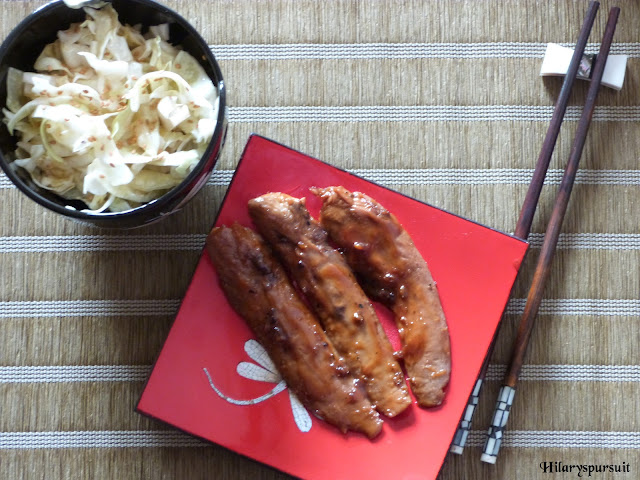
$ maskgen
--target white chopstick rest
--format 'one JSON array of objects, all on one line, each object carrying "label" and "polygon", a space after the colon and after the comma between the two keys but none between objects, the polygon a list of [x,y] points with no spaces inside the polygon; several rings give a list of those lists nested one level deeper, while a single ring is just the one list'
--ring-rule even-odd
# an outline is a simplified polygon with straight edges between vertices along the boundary
[{"label": "white chopstick rest", "polygon": [[[540,76],[562,76],[566,75],[573,53],[573,49],[552,43],[548,43],[540,72]],[[605,67],[601,84],[619,91],[623,86],[626,70],[628,55],[609,55]],[[596,56],[592,54],[584,54],[580,67],[578,71],[577,78],[586,80],[590,79],[591,73],[591,67]]]}]

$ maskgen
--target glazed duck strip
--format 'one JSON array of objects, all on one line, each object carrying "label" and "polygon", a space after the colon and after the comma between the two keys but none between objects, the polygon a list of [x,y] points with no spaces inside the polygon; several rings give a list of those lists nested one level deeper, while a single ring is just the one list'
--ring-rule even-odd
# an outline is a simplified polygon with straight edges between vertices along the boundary
[{"label": "glazed duck strip", "polygon": [[420,406],[427,407],[437,406],[442,402],[450,375],[450,342],[448,329],[436,286],[427,265],[408,234],[393,215],[373,199],[361,193],[348,191],[341,186],[313,190],[323,201],[321,212],[321,223],[338,246],[343,249],[349,264],[356,273],[365,291],[371,297],[383,303],[393,311],[403,347],[402,355],[412,391],[416,397]]},{"label": "glazed duck strip", "polygon": [[289,281],[283,268],[277,261],[260,236],[248,228],[235,224],[230,227],[214,228],[207,237],[206,248],[218,274],[221,286],[232,307],[242,316],[267,352],[288,386],[308,409],[321,418],[345,432],[351,430],[364,433],[371,439],[381,431],[382,421],[367,397],[363,387],[349,372],[313,315],[298,295]]},{"label": "glazed duck strip", "polygon": [[270,193],[249,201],[249,212],[260,233],[271,246],[293,280],[301,289],[337,351],[345,360],[351,372],[362,381],[370,399],[378,411],[390,417],[396,416],[410,405],[411,401],[403,373],[371,303],[361,288],[341,253],[329,245],[326,231],[312,218],[305,205],[304,199],[298,199],[282,193]]}]

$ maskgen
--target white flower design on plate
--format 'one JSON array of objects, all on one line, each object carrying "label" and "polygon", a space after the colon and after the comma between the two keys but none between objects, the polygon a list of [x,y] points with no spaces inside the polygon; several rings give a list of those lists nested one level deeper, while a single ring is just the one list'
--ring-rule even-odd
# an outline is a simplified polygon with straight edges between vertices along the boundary
[{"label": "white flower design on plate", "polygon": [[215,385],[209,372],[206,367],[203,369],[211,387],[219,396],[231,404],[244,406],[253,405],[264,401],[276,395],[284,390],[288,390],[294,421],[301,432],[307,432],[311,429],[312,421],[308,412],[291,390],[287,389],[287,386],[264,348],[256,340],[250,339],[245,344],[244,349],[248,356],[257,363],[245,362],[240,362],[237,366],[236,372],[243,377],[252,380],[276,384],[271,391],[259,397],[253,399],[241,400],[229,397],[220,391]]}]

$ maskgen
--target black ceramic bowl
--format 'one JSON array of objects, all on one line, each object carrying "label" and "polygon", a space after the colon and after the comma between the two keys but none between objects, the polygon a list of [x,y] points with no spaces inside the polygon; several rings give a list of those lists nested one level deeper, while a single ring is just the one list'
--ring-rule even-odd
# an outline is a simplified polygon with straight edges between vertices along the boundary
[{"label": "black ceramic bowl", "polygon": [[[158,199],[131,210],[114,213],[98,213],[82,212],[86,207],[83,202],[67,200],[34,184],[26,172],[9,166],[15,156],[17,138],[11,136],[4,124],[0,125],[0,165],[10,180],[25,194],[39,204],[64,216],[79,221],[107,228],[133,228],[153,222],[179,209],[198,192],[208,179],[219,157],[225,139],[227,123],[225,116],[225,87],[220,69],[207,43],[192,26],[176,12],[152,0],[111,0],[112,5],[118,13],[120,21],[124,24],[149,26],[169,23],[170,43],[180,46],[200,62],[216,87],[219,97],[219,107],[217,123],[212,139],[201,160],[184,181]],[[24,71],[33,71],[34,62],[44,47],[55,40],[58,31],[67,29],[70,24],[83,21],[86,15],[82,9],[69,9],[62,0],[56,0],[38,9],[23,20],[8,36],[0,47],[0,107],[6,105],[6,84],[8,67],[14,67]]]}]

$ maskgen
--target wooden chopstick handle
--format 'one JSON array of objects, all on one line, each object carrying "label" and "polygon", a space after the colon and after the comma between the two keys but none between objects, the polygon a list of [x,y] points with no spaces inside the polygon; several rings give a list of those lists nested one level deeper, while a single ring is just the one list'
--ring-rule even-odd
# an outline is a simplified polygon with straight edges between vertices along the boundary
[{"label": "wooden chopstick handle", "polygon": [[603,40],[595,62],[592,79],[588,91],[584,109],[579,121],[577,130],[571,150],[569,158],[558,192],[536,267],[516,340],[514,353],[505,380],[505,385],[515,387],[528,345],[535,318],[542,300],[544,286],[550,274],[552,261],[569,201],[588,131],[595,107],[597,96],[620,10],[618,7],[613,7],[610,12]]}]

